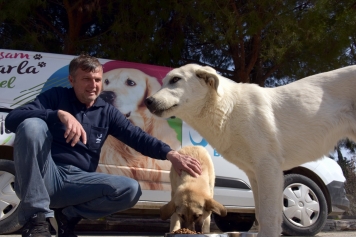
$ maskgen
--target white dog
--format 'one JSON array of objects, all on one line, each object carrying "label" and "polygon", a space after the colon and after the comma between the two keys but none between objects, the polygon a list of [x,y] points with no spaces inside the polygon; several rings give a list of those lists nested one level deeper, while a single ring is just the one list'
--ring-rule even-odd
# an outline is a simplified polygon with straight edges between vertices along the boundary
[{"label": "white dog", "polygon": [[281,87],[273,88],[263,88],[253,84],[236,83],[217,74],[213,68],[189,64],[169,72],[163,80],[163,85],[161,89],[150,97],[146,98],[145,103],[151,112],[162,117],[176,116],[180,118],[202,135],[223,157],[243,170],[247,174],[254,193],[256,217],[259,224],[259,237],[279,236],[281,232],[282,213],[283,171],[307,162],[315,160],[327,153],[336,145],[339,140],[348,137],[356,142],[356,66],[351,66],[336,70],[311,76]]}]

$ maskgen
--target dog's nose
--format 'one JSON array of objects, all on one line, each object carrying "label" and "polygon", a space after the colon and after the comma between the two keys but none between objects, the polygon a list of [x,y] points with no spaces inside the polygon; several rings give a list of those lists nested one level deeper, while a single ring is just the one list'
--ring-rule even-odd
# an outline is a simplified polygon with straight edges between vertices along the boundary
[{"label": "dog's nose", "polygon": [[114,92],[110,91],[103,91],[102,93],[101,91],[100,97],[105,101],[110,104],[114,104],[113,103],[116,98],[116,94]]},{"label": "dog's nose", "polygon": [[152,97],[147,97],[144,101],[145,104],[148,108],[153,102],[153,101]]}]

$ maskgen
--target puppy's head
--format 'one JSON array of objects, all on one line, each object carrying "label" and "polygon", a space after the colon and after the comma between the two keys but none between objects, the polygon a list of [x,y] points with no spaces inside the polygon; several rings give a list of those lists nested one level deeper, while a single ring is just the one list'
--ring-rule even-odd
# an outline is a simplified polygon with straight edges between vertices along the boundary
[{"label": "puppy's head", "polygon": [[158,92],[147,98],[146,97],[145,103],[150,112],[161,117],[169,117],[176,116],[182,118],[181,114],[190,113],[197,109],[202,107],[206,101],[207,97],[218,95],[219,81],[219,76],[213,68],[206,66],[205,67],[194,64],[187,64],[187,65],[174,69],[167,74],[163,80],[163,84],[161,88]]},{"label": "puppy's head", "polygon": [[161,86],[157,80],[157,79],[146,74],[139,70],[130,68],[119,68],[107,72],[103,74],[103,91],[100,96],[103,99],[107,102],[111,104],[121,111],[128,118],[138,111],[138,108],[145,107],[144,102],[144,98],[151,95],[160,89]]},{"label": "puppy's head", "polygon": [[185,228],[189,229],[193,231],[202,232],[202,227],[207,217],[211,215],[212,212],[222,216],[226,216],[227,212],[225,207],[223,205],[211,198],[210,198],[203,194],[196,193],[196,191],[190,190],[181,190],[176,193],[170,202],[165,205],[161,207],[160,212],[161,219],[165,220],[171,217],[175,212],[179,218],[181,224],[181,228]]}]

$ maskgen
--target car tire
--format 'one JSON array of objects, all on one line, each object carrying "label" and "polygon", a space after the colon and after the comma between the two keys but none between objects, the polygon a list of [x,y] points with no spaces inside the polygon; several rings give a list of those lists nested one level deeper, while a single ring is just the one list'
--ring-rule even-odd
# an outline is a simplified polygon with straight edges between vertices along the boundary
[{"label": "car tire", "polygon": [[285,181],[283,195],[283,215],[282,232],[284,235],[295,236],[313,236],[320,232],[327,220],[328,212],[327,202],[323,193],[317,184],[307,177],[297,174],[289,174],[285,176]]},{"label": "car tire", "polygon": [[18,230],[22,227],[18,221],[18,206],[20,202],[14,190],[15,170],[13,161],[9,160],[4,160],[0,159],[0,181],[1,179],[0,186],[0,234],[12,233]]},{"label": "car tire", "polygon": [[227,213],[227,215],[223,217],[214,213],[213,214],[214,221],[218,228],[223,232],[245,231],[249,231],[253,225],[255,220],[255,216],[254,214],[234,213]]}]

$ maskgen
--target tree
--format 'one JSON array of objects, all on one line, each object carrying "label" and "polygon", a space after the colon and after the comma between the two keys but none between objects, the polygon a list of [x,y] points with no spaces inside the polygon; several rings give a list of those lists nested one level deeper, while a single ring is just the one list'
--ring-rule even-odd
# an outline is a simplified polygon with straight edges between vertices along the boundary
[{"label": "tree", "polygon": [[[165,41],[158,35],[160,26],[169,16],[170,11],[166,12],[169,2],[161,1],[117,0],[108,0],[104,1],[94,0],[51,0],[47,1],[29,0],[24,4],[22,0],[14,0],[10,1],[0,0],[1,13],[0,18],[0,36],[4,40],[0,43],[0,47],[5,48],[37,51],[70,54],[78,54],[84,51],[99,57],[139,62],[162,64],[169,62],[172,56],[168,50],[163,50],[164,43],[157,43],[157,40]],[[181,57],[177,53],[176,58]]]},{"label": "tree", "polygon": [[347,64],[351,65],[356,64],[356,34],[353,34],[351,37],[350,35],[351,41],[350,45],[345,54],[346,58],[347,56],[349,60],[349,63]]},{"label": "tree", "polygon": [[84,50],[99,57],[169,66],[174,67],[189,63],[196,63],[213,66],[221,73],[237,82],[256,83],[262,86],[276,86],[278,81],[285,83],[316,73],[348,65],[354,52],[356,16],[354,0],[278,0],[274,1],[264,0],[249,1],[245,0],[170,0],[166,1],[160,0],[141,1],[137,0],[47,0],[28,0],[25,5],[21,0],[0,0],[0,32],[2,40],[0,47],[7,48],[69,54],[77,54]]},{"label": "tree", "polygon": [[350,143],[347,145],[351,145],[350,141],[346,140],[342,141],[340,145],[336,147],[337,157],[337,161],[340,166],[341,167],[345,177],[346,178],[345,187],[346,194],[350,202],[350,208],[346,213],[346,215],[356,216],[356,162],[355,149],[355,145],[353,144],[353,155],[349,159],[343,156],[341,152],[340,148],[342,145],[342,143]]},{"label": "tree", "polygon": [[209,0],[197,1],[192,0],[187,5],[194,6],[189,8],[177,6],[178,15],[186,15],[181,22],[183,31],[186,37],[182,64],[189,62],[203,63],[214,66],[223,74],[237,82],[254,83],[264,86],[267,79],[271,78],[275,79],[286,78],[298,79],[305,76],[347,65],[342,56],[345,50],[350,44],[350,29],[355,29],[355,16],[352,3],[333,1],[269,1],[265,0],[253,1],[213,1]]}]

